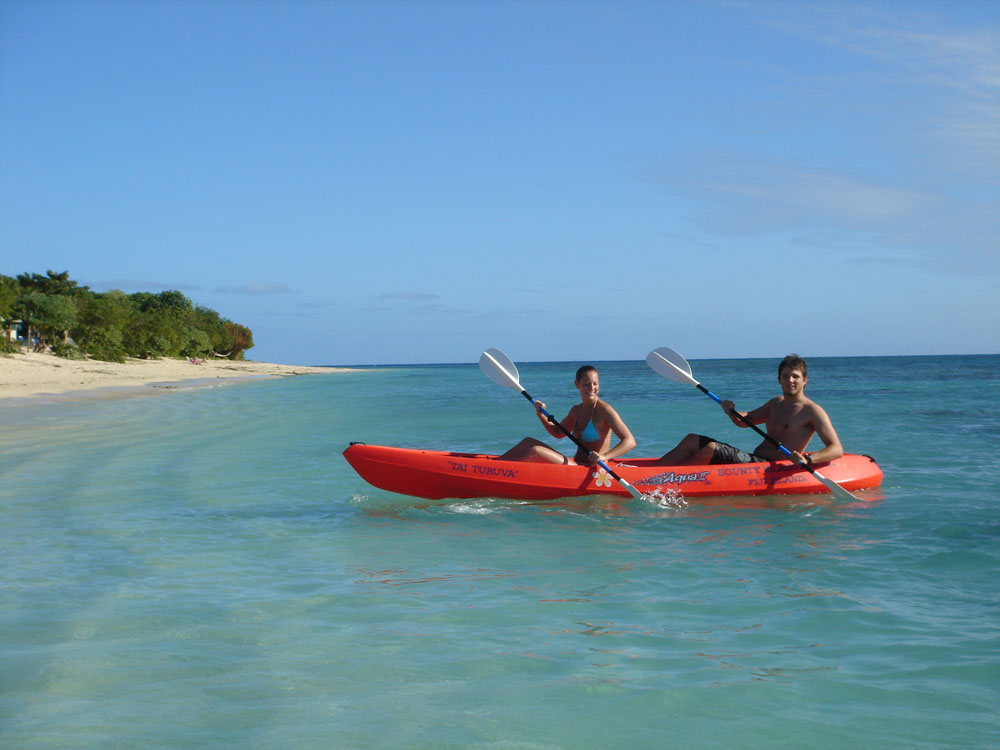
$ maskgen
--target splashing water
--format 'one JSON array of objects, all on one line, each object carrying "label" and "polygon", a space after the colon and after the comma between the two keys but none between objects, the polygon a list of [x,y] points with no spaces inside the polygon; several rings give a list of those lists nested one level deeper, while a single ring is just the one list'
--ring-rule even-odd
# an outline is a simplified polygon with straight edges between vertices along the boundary
[{"label": "splashing water", "polygon": [[673,489],[663,489],[658,487],[650,492],[644,493],[644,498],[649,502],[657,507],[667,509],[685,509],[689,507],[689,504],[679,490]]}]

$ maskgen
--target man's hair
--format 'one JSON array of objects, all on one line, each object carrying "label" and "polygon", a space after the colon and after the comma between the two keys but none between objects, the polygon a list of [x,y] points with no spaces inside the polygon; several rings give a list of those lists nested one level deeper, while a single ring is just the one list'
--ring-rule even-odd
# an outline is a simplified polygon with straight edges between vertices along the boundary
[{"label": "man's hair", "polygon": [[779,365],[778,370],[779,377],[786,368],[799,369],[804,377],[808,378],[808,367],[806,362],[797,354],[793,353],[786,356]]},{"label": "man's hair", "polygon": [[591,371],[596,373],[597,369],[591,365],[584,365],[577,369],[575,380],[574,382],[578,382],[582,379],[584,375]]}]

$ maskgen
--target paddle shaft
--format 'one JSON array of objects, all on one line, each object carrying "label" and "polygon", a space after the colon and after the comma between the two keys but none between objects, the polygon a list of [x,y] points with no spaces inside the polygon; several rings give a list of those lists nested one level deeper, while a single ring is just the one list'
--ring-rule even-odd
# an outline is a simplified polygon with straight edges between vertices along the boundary
[{"label": "paddle shaft", "polygon": [[[514,388],[518,391],[547,418],[549,422],[555,425],[581,449],[589,451],[588,447],[569,431],[550,413],[542,407],[538,406],[538,402],[521,386],[514,367],[514,374],[508,371],[488,349],[480,360],[480,365],[490,378],[503,385]],[[628,481],[621,477],[603,460],[598,460],[597,464],[619,483],[619,485],[636,499],[645,499],[643,493],[631,485]],[[490,368],[501,376],[501,380],[497,380],[489,373]],[[493,350],[496,355],[501,356],[509,362],[509,358],[497,350]],[[485,362],[489,365],[484,367]],[[510,362],[512,368],[515,366]]]},{"label": "paddle shaft", "polygon": [[[523,388],[519,390],[523,396],[536,407],[541,414],[546,417],[549,422],[557,427],[580,448],[589,452],[592,452],[583,442],[568,430],[549,412],[545,408],[537,406],[537,401]],[[596,463],[602,468],[624,488],[637,499],[641,499],[643,495],[640,491],[636,489],[626,480],[621,477],[603,460],[598,460]]]},{"label": "paddle shaft", "polygon": [[[791,456],[792,452],[781,443],[761,429],[755,424],[751,422],[743,415],[734,408],[730,408],[727,413],[736,417],[745,424],[751,428],[786,455]],[[721,405],[722,401],[721,399],[698,382],[696,387],[711,398]],[[813,471],[810,466],[799,464],[810,471]]]},{"label": "paddle shaft", "polygon": [[[680,354],[663,346],[654,350],[647,356],[647,362],[656,372],[675,381],[693,385],[722,406],[722,400],[703,386],[693,377],[689,364]],[[808,463],[796,465],[807,470],[833,493],[842,499],[858,500],[858,498],[834,481],[825,477],[811,467]],[[792,452],[774,438],[763,431],[734,409],[728,409],[727,413],[734,415],[745,424],[753,429],[787,456],[791,456]]]},{"label": "paddle shaft", "polygon": [[[733,407],[726,412],[737,417],[737,418],[756,432],[786,455],[791,457],[792,453],[788,448],[754,424]],[[845,498],[856,499],[853,494],[842,487],[833,480],[823,476],[808,464],[797,464],[811,473],[821,482],[836,494]],[[699,383],[695,383],[697,388],[721,405],[722,400]]]}]

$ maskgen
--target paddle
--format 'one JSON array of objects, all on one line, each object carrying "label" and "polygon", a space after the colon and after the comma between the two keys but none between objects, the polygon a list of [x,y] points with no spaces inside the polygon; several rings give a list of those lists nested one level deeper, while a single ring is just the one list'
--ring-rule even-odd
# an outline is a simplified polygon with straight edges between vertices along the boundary
[{"label": "paddle", "polygon": [[[675,381],[695,386],[705,394],[721,405],[723,401],[693,378],[691,367],[684,357],[675,351],[666,347],[660,347],[650,352],[646,359],[650,367],[659,374]],[[825,477],[808,465],[797,464],[810,472],[836,496],[843,500],[858,500],[858,498],[833,480]],[[791,456],[791,451],[778,441],[755,425],[733,408],[727,411],[753,429],[787,456]]]},{"label": "paddle", "polygon": [[[484,374],[499,385],[517,390],[530,402],[534,405],[538,403],[519,383],[517,368],[507,355],[494,347],[484,352],[479,361],[479,365]],[[602,468],[636,499],[643,499],[644,495],[627,481],[621,477],[602,460],[596,463]],[[590,451],[582,442],[562,425],[553,415],[543,408],[538,408],[542,415],[546,417],[549,422],[557,427],[578,446],[584,450]]]}]

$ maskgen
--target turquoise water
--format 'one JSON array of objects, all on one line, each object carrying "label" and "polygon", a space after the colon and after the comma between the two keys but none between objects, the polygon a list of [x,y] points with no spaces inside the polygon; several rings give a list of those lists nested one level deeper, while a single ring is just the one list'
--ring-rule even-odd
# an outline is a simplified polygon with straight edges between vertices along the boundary
[{"label": "turquoise water", "polygon": [[[247,383],[109,401],[1,402],[0,746],[14,748],[275,748],[983,748],[1000,746],[1000,470],[997,466],[1000,355],[975,357],[812,359],[808,393],[828,409],[848,451],[873,454],[886,473],[883,487],[848,505],[822,497],[725,500],[673,509],[642,502],[587,499],[545,505],[502,500],[428,502],[374,490],[355,475],[340,454],[351,440],[426,448],[497,451],[541,430],[524,398],[487,380],[474,365],[405,367]],[[603,396],[625,417],[640,443],[635,455],[660,455],[687,431],[704,431],[747,448],[756,443],[696,390],[661,379],[641,362],[600,363]],[[772,360],[693,361],[695,377],[742,408],[754,407],[778,390]],[[522,384],[561,417],[573,403],[573,363],[520,364]]]}]

